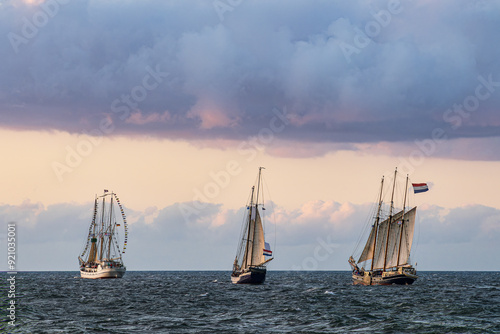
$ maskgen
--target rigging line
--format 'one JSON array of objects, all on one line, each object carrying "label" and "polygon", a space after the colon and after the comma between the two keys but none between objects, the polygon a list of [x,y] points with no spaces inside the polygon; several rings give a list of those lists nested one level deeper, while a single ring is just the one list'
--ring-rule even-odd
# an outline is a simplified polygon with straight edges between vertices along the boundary
[{"label": "rigging line", "polygon": [[[359,249],[362,244],[362,241],[365,240],[365,236],[367,232],[367,230],[370,230],[373,223],[375,219],[377,208],[378,210],[378,200],[380,192],[381,191],[377,191],[377,195],[376,193],[375,198],[371,203],[372,203],[368,216],[365,219],[364,223],[363,224],[363,228],[355,244],[355,246],[351,254],[355,257],[354,255],[358,252]],[[361,248],[360,252],[364,251]]]},{"label": "rigging line", "polygon": [[96,215],[97,209],[97,195],[94,201],[94,210],[93,217],[91,223],[89,227],[89,231],[85,245],[82,247],[83,251],[81,253],[82,258],[85,254],[89,246],[91,236],[92,232],[92,229],[95,224]]},{"label": "rigging line", "polygon": [[[276,229],[277,227],[275,215],[275,209],[274,202],[273,202],[269,186],[268,187],[267,180],[264,178],[262,178],[262,179],[264,183],[263,189],[264,187],[268,193],[270,199],[269,200],[272,210],[274,230],[274,242],[273,249],[274,247],[273,254],[273,258],[275,253],[277,244],[277,236]],[[263,193],[264,195],[264,190]]]},{"label": "rigging line", "polygon": [[[419,212],[420,211],[416,210],[415,215],[414,230],[414,234],[415,234],[415,228],[417,229],[416,234],[417,234],[416,239],[414,235],[412,240],[408,240],[407,239],[408,244],[411,241],[412,241],[412,249],[409,254],[408,263],[410,263],[410,254],[412,254],[415,259],[418,252],[418,248],[420,239],[420,233],[421,231],[420,224],[418,224],[419,219]],[[408,207],[411,208],[416,205],[415,204],[415,195],[413,191],[408,190],[409,192]],[[409,180],[409,184],[412,184],[412,181],[410,177]]]},{"label": "rigging line", "polygon": [[266,222],[265,197],[265,189],[267,185],[263,175],[261,175],[262,194],[261,196],[262,200],[262,207],[263,225],[264,234],[265,236],[266,226]]},{"label": "rigging line", "polygon": [[242,219],[244,219],[240,225],[241,226],[240,235],[238,243],[236,257],[237,262],[241,267],[243,264],[247,259],[244,254],[250,238],[246,237],[245,236],[250,228],[250,216],[252,208],[251,209],[253,198],[253,191],[254,187],[252,187],[252,190],[248,196],[244,212]]},{"label": "rigging line", "polygon": [[120,212],[122,216],[122,219],[124,231],[124,235],[123,250],[127,249],[126,248],[126,242],[125,242],[128,238],[127,239],[128,233],[128,225],[126,220],[126,216],[120,201],[116,193],[113,192],[113,195],[120,209]]},{"label": "rigging line", "polygon": [[376,207],[375,203],[372,207],[368,216],[365,220],[363,224],[363,229],[358,237],[357,241],[356,241],[354,249],[352,253],[353,255],[358,252],[358,250],[362,244],[362,242],[365,238],[364,237],[367,232],[366,231],[371,229],[372,222],[375,218]]},{"label": "rigging line", "polygon": [[251,198],[250,200],[251,195],[251,191],[247,198],[246,204],[244,208],[244,213],[242,216],[242,220],[240,226],[240,233],[239,237],[238,250],[239,250],[241,242],[241,241],[244,237],[244,234],[246,230],[247,221],[248,215],[247,213],[250,207],[251,202],[250,204]]}]

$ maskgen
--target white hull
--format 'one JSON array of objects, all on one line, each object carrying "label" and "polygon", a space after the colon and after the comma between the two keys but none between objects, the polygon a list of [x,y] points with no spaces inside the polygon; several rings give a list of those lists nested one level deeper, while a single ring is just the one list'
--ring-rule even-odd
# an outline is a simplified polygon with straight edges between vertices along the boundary
[{"label": "white hull", "polygon": [[106,268],[90,269],[86,268],[82,270],[80,270],[81,276],[82,278],[93,279],[119,278],[122,278],[126,271],[126,270],[125,266],[121,268]]}]

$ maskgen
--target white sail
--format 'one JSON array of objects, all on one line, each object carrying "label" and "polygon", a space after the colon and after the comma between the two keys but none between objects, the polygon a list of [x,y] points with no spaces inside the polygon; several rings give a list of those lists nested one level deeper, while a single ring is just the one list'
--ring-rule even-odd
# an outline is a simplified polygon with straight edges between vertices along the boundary
[{"label": "white sail", "polygon": [[[386,262],[385,267],[388,268],[407,263],[410,253],[412,244],[415,222],[416,206],[404,214],[404,221],[401,220],[402,215],[402,211],[399,212],[392,217],[392,219],[387,219],[381,223],[380,223],[377,235],[374,263],[373,268],[376,269],[384,269],[384,262]],[[386,246],[386,240],[388,240],[387,245],[387,257],[385,256]],[[399,260],[399,264],[398,261],[398,252],[400,253]],[[400,243],[401,239],[401,247],[399,247]],[[403,233],[401,238],[401,232]]]},{"label": "white sail", "polygon": [[257,186],[253,186],[251,190],[250,202],[247,208],[248,211],[245,218],[245,224],[242,229],[237,253],[233,265],[233,271],[231,275],[231,282],[237,284],[260,284],[264,282],[267,270],[265,266],[267,262],[272,261],[272,257],[266,260],[265,256],[272,256],[272,252],[269,245],[265,243],[263,224],[259,210],[259,206],[264,205],[259,200],[260,189],[262,184],[261,177],[261,171],[264,167],[259,167]]},{"label": "white sail", "polygon": [[[406,213],[405,213],[403,222],[401,224],[396,222],[392,229],[395,231],[392,233],[394,240],[394,247],[390,250],[388,250],[387,264],[385,265],[388,267],[394,267],[400,265],[406,264],[409,258],[411,249],[414,231],[416,211],[416,208],[414,208]],[[399,262],[398,259],[398,251],[399,253]]]},{"label": "white sail", "polygon": [[375,245],[374,240],[375,242],[375,235],[376,229],[373,227],[370,234],[364,249],[358,261],[359,262],[364,262],[372,259],[373,257],[373,249]]},{"label": "white sail", "polygon": [[379,269],[383,268],[384,264],[384,260],[385,248],[387,236],[387,229],[389,225],[384,220],[379,226],[377,237],[375,250],[375,254],[373,260],[373,269]]},{"label": "white sail", "polygon": [[[374,224],[372,226],[369,237],[357,262],[351,256],[348,261],[352,269],[353,284],[368,285],[390,285],[394,284],[403,285],[412,284],[418,277],[416,273],[416,269],[408,263],[410,255],[414,233],[416,212],[416,206],[407,211],[406,210],[408,183],[409,180],[407,175],[403,204],[404,209],[394,214],[394,197],[396,185],[397,168],[394,173],[394,181],[392,185],[392,190],[390,198],[390,204],[389,217],[380,222],[383,202],[382,200],[384,180],[383,177],[381,182],[377,213]],[[363,268],[359,264],[363,262]]]},{"label": "white sail", "polygon": [[263,251],[265,247],[264,233],[262,223],[259,212],[256,208],[256,215],[253,241],[252,258],[252,265],[258,265],[262,264],[265,260],[264,256]]},{"label": "white sail", "polygon": [[253,245],[253,239],[255,223],[254,224],[255,216],[255,208],[250,205],[247,225],[247,229],[245,230],[244,237],[243,241],[245,242],[245,246],[243,260],[241,266],[242,269],[246,269],[251,263],[252,259],[251,252]]},{"label": "white sail", "polygon": [[258,209],[253,205],[250,209],[250,214],[248,228],[249,230],[247,234],[248,238],[249,238],[246,244],[245,254],[246,256],[243,261],[242,267],[245,268],[262,264],[265,260],[263,253],[263,251],[265,244],[264,237],[264,233],[260,216]]}]

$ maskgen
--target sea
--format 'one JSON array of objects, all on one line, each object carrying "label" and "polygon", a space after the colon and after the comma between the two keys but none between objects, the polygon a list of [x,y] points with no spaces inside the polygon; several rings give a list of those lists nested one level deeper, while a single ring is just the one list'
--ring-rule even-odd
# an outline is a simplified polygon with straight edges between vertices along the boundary
[{"label": "sea", "polygon": [[78,272],[21,272],[16,275],[15,312],[15,326],[9,325],[7,287],[3,278],[1,288],[1,333],[236,333],[500,333],[500,272],[419,272],[419,279],[411,286],[353,286],[349,271],[330,271],[310,272],[269,270],[264,285],[233,285],[230,280],[230,271],[162,271],[156,272],[128,271],[122,279],[96,280],[81,279]]}]

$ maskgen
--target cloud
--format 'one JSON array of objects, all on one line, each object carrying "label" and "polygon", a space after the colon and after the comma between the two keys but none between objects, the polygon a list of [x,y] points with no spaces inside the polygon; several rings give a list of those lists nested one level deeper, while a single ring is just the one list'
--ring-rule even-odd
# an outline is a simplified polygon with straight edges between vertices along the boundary
[{"label": "cloud", "polygon": [[[500,100],[500,46],[495,41],[500,22],[497,2],[457,1],[446,0],[439,3],[402,1],[392,9],[386,1],[376,1],[369,4],[295,1],[293,5],[286,1],[261,1],[245,2],[225,13],[223,22],[210,1],[170,2],[155,0],[136,2],[100,2],[87,0],[76,2],[57,2],[57,7],[46,7],[50,1],[13,6],[6,3],[0,7],[0,35],[11,37],[1,40],[0,119],[4,127],[31,129],[54,129],[77,133],[97,128],[104,117],[112,117],[116,126],[112,134],[135,134],[178,139],[220,139],[241,140],[267,126],[274,107],[288,108],[290,122],[278,138],[285,140],[319,143],[352,143],[401,142],[429,138],[435,128],[444,128],[449,138],[475,138],[498,137],[500,133],[497,105]],[[156,86],[149,67],[169,74]],[[115,100],[120,101],[121,113],[112,107]]]},{"label": "cloud", "polygon": [[[202,270],[229,270],[233,261],[246,209],[228,210],[217,204],[187,202],[174,204],[160,209],[152,207],[140,212],[124,207],[129,221],[129,238],[125,259],[129,270],[174,270],[179,269]],[[263,213],[266,223],[266,238],[271,244],[276,257],[272,265],[273,269],[305,269],[348,270],[347,259],[353,252],[361,251],[365,241],[364,236],[373,222],[372,205],[368,204],[359,205],[329,201],[309,201],[296,210],[287,210],[271,202]],[[421,264],[421,270],[492,270],[491,266],[499,249],[497,241],[500,236],[500,210],[480,205],[472,205],[447,209],[423,204],[419,210],[414,243],[413,258]],[[18,248],[20,261],[19,270],[77,270],[77,257],[83,248],[92,214],[92,203],[79,204],[65,203],[44,207],[40,204],[27,202],[17,206],[0,205],[0,219],[5,222],[16,222]],[[7,236],[2,232],[1,241]],[[187,206],[194,210],[186,211]]]},{"label": "cloud", "polygon": [[163,114],[157,113],[152,113],[147,115],[143,115],[140,111],[136,111],[131,114],[129,118],[126,119],[126,123],[130,123],[133,124],[142,125],[150,123],[167,122],[171,119],[170,115],[167,110]]},{"label": "cloud", "polygon": [[445,210],[437,207],[427,207],[421,214],[421,218],[423,223],[421,229],[421,243],[427,244],[434,243],[452,243],[477,242],[491,242],[497,237],[500,232],[500,211],[493,208],[480,205],[467,205],[469,206],[460,207],[449,210]]}]

